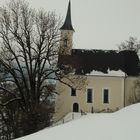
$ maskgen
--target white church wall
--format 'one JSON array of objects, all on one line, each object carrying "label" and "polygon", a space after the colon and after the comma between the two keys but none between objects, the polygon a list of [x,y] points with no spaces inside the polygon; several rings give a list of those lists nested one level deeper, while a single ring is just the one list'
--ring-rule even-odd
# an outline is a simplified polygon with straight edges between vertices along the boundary
[{"label": "white church wall", "polygon": [[[102,76],[87,76],[87,84],[83,85],[83,86],[80,90],[76,90],[76,96],[71,96],[71,88],[59,82],[57,84],[57,90],[59,93],[59,95],[56,102],[56,118],[59,119],[66,115],[68,113],[73,111],[73,104],[76,103],[80,106],[79,107],[78,111],[87,112],[100,112],[110,110],[114,111],[118,109],[120,109],[124,107],[124,77],[120,77]],[[103,103],[103,89],[108,89],[109,91],[109,103]],[[87,94],[86,90],[90,87],[93,91],[92,99],[92,103],[87,103]]]}]

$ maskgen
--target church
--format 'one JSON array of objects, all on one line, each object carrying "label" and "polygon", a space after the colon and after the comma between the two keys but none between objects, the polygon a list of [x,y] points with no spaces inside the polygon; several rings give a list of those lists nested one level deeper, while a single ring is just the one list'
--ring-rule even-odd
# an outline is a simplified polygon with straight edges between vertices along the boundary
[{"label": "church", "polygon": [[94,113],[95,112],[113,112],[118,110],[135,102],[135,97],[139,92],[138,87],[139,88],[136,84],[139,74],[139,70],[138,66],[139,60],[137,54],[133,51],[100,50],[72,49],[73,39],[73,34],[75,31],[72,25],[71,16],[71,4],[69,0],[68,8],[65,20],[61,28],[60,29],[61,33],[59,54],[58,63],[59,68],[65,69],[65,76],[61,81],[57,81],[56,85],[56,89],[59,94],[56,100],[55,115],[58,121],[70,112],[90,112]]}]

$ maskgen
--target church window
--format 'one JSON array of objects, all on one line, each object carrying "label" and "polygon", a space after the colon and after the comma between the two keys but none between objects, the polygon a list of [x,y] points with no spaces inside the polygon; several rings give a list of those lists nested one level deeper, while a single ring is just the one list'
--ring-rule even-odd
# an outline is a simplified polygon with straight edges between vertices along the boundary
[{"label": "church window", "polygon": [[92,89],[90,88],[88,89],[87,90],[87,103],[92,103]]},{"label": "church window", "polygon": [[72,88],[71,89],[71,96],[76,96],[76,89]]},{"label": "church window", "polygon": [[104,89],[103,92],[103,103],[109,103],[109,89]]},{"label": "church window", "polygon": [[67,43],[68,41],[66,37],[64,40],[64,46],[67,47]]}]

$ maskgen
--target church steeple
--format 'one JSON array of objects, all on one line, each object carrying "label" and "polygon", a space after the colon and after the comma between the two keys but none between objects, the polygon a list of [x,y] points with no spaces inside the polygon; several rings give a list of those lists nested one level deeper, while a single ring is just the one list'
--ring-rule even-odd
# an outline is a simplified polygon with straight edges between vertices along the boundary
[{"label": "church steeple", "polygon": [[70,1],[69,1],[67,13],[65,21],[62,27],[60,28],[61,32],[60,45],[59,54],[62,55],[71,55],[71,53],[73,42],[73,35],[74,31],[71,20],[71,5]]},{"label": "church steeple", "polygon": [[70,30],[74,31],[71,20],[71,4],[70,0],[69,1],[67,13],[64,24],[63,25],[60,29],[61,30]]}]

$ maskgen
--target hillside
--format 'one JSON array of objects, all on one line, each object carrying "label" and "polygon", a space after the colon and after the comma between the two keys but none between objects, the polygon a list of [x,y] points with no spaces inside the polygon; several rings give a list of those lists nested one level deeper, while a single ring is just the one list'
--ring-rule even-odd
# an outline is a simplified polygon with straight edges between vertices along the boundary
[{"label": "hillside", "polygon": [[82,118],[66,123],[65,124],[43,130],[31,135],[17,139],[18,140],[140,140],[140,103],[125,108],[117,112],[108,114],[109,113],[91,114],[87,115],[82,117]]}]

